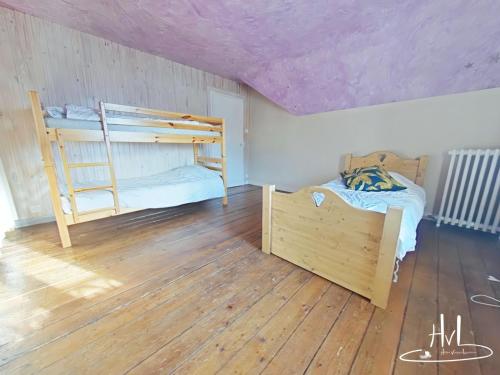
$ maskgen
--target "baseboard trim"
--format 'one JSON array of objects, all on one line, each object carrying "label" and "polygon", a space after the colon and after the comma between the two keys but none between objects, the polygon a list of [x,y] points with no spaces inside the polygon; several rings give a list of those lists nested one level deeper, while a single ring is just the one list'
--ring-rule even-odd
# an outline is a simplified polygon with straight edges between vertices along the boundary
[{"label": "baseboard trim", "polygon": [[249,179],[247,183],[248,184],[257,186],[261,187],[266,184],[264,184],[260,182]]},{"label": "baseboard trim", "polygon": [[55,217],[53,216],[48,216],[44,217],[40,217],[23,219],[19,219],[15,220],[14,225],[15,229],[20,228],[26,227],[34,225],[46,223],[55,221]]}]

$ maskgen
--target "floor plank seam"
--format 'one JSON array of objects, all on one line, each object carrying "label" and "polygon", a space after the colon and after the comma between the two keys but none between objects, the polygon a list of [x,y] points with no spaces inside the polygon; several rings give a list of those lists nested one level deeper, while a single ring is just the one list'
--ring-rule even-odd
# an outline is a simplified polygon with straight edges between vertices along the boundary
[{"label": "floor plank seam", "polygon": [[[221,334],[227,329],[236,321],[246,313],[250,310],[250,308],[272,291],[275,287],[285,280],[295,269],[291,269],[282,279],[279,283],[272,287],[254,302],[253,304],[249,305],[247,309],[242,311],[235,316],[229,325],[219,332],[216,336]],[[141,361],[131,368],[127,370],[124,374],[127,374],[135,368],[169,344],[174,340],[190,330],[198,323],[206,317],[202,316],[201,318],[193,322],[194,323],[176,336],[160,347],[153,353],[149,356]],[[188,358],[181,362],[176,368],[171,371],[172,373],[190,359]],[[227,299],[220,304],[222,305],[227,304]],[[212,340],[213,336],[206,340],[205,342]],[[194,351],[189,357],[196,354]],[[205,346],[203,344],[200,350]],[[228,301],[229,300],[233,297],[229,297]]]},{"label": "floor plank seam", "polygon": [[314,355],[309,362],[304,371],[303,374],[305,374],[308,372],[309,368],[314,361],[320,350],[330,334],[335,325],[340,317],[344,312],[346,310],[347,306],[353,295],[352,291],[346,299],[341,309],[336,317],[332,323],[327,333],[318,347],[318,349]]},{"label": "floor plank seam", "polygon": [[[173,373],[184,364],[189,361],[201,351],[209,345],[213,338],[220,336],[225,330],[230,328],[232,326],[229,326],[215,336],[210,338],[210,340],[208,340],[195,351],[187,358],[178,365],[172,372]],[[267,293],[262,296],[254,303],[241,315],[231,324],[233,324],[245,315],[254,306],[258,303],[281,284],[287,278],[285,277],[277,284]],[[286,303],[275,312],[263,325],[264,326],[282,307],[286,305]],[[303,285],[305,285],[306,281],[299,287],[296,292],[289,297],[291,298],[301,289]],[[293,267],[287,277],[297,270]],[[226,364],[232,357],[225,362]],[[238,353],[236,351],[235,355]]]},{"label": "floor plank seam", "polygon": [[359,351],[366,336],[367,331],[370,326],[376,311],[377,307],[375,307],[372,311],[370,315],[370,318],[364,330],[359,346],[357,347],[348,371],[347,374],[351,374],[353,370],[354,365],[356,362],[359,352]]},{"label": "floor plank seam", "polygon": [[399,352],[401,343],[401,339],[405,320],[411,293],[413,288],[414,278],[415,273],[419,256],[419,252],[415,251],[415,256],[416,258],[413,267],[411,271],[411,279],[410,286],[408,292],[406,296],[406,300],[405,307],[403,313],[403,319],[399,331],[399,339],[397,344],[395,357],[392,362],[392,370],[390,373],[394,375],[396,364],[399,358]]},{"label": "floor plank seam", "polygon": [[233,353],[216,372],[216,374],[220,374],[220,373],[226,364],[232,360],[239,352],[241,350],[256,336],[257,336],[261,329],[280,311],[286,306],[289,302],[314,276],[312,276],[312,277],[303,282],[303,284],[291,295],[289,297],[285,304],[284,304],[271,315],[261,326],[259,330],[246,341],[245,342],[237,352]]},{"label": "floor plank seam", "polygon": [[[459,246],[458,253],[458,257],[460,265],[460,268],[462,279],[464,290],[466,294],[467,304],[469,314],[471,318],[471,322],[472,328],[473,333],[474,343],[477,344],[477,336],[476,331],[480,332],[479,331],[476,326],[475,320],[473,318],[473,312],[471,308],[470,292],[465,281],[465,276],[462,255],[462,251],[461,253],[460,248]],[[481,374],[483,374],[483,362],[479,360],[479,365]]]},{"label": "floor plank seam", "polygon": [[278,349],[260,372],[259,374],[262,374],[266,369],[269,365],[280,352],[304,321],[307,317],[318,304],[332,286],[330,285],[329,285],[314,304],[310,308],[304,316],[297,324],[293,330],[291,332],[287,338]]},{"label": "floor plank seam", "polygon": [[[489,269],[488,265],[484,258],[484,248],[481,248],[480,254],[481,254],[480,258],[485,270],[488,271]],[[493,295],[498,299],[500,299],[500,288],[494,286],[497,285],[493,283],[492,292],[493,290]],[[500,243],[500,235],[499,238],[496,242],[497,251],[498,251],[500,255],[500,246],[498,246]],[[494,273],[487,272],[489,276],[490,275],[495,277]],[[500,273],[495,276],[500,277]],[[500,269],[496,272],[500,272]],[[485,277],[487,276],[486,274]]]},{"label": "floor plank seam", "polygon": [[[436,244],[437,260],[437,295],[436,312],[436,316],[439,316],[441,305],[439,295],[439,291],[441,279],[439,269],[440,271],[441,255],[441,229],[436,228],[437,238]],[[436,374],[439,375],[440,373],[440,369],[439,362],[436,367]],[[437,354],[437,358],[439,359],[440,358],[439,351],[438,349]]]}]

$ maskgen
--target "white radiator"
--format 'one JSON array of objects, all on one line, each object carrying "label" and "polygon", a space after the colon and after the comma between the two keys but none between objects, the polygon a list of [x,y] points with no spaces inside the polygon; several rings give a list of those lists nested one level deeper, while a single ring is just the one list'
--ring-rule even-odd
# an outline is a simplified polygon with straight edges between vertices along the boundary
[{"label": "white radiator", "polygon": [[500,219],[499,196],[500,179],[499,174],[500,165],[499,161],[500,149],[475,150],[467,149],[449,151],[451,158],[437,222],[437,227],[442,223],[496,233],[500,231],[499,224]]}]

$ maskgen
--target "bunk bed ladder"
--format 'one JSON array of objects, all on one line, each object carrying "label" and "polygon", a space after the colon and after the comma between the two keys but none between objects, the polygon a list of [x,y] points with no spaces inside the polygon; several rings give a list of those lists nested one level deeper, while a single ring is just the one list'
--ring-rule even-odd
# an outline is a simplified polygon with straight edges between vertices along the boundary
[{"label": "bunk bed ladder", "polygon": [[116,178],[112,159],[111,142],[110,144],[109,132],[106,118],[105,105],[101,100],[100,104],[100,108],[101,124],[105,143],[108,162],[109,171],[111,182],[114,204],[114,209],[116,214],[120,213],[119,201],[118,198]]},{"label": "bunk bed ladder", "polygon": [[65,150],[65,146],[64,139],[62,132],[58,129],[56,133],[56,138],[60,153],[61,159],[67,187],[70,200],[71,208],[73,219],[76,223],[78,216],[78,212],[75,194],[76,193],[75,189],[73,185],[71,173],[71,165],[68,161],[67,155]]},{"label": "bunk bed ladder", "polygon": [[[62,164],[67,186],[72,212],[73,222],[78,224],[80,215],[94,214],[103,211],[107,211],[114,210],[115,214],[119,214],[120,210],[118,198],[116,179],[112,159],[111,147],[106,119],[104,112],[103,102],[101,104],[101,121],[103,133],[103,137],[106,149],[107,162],[93,162],[71,163],[68,160],[63,133],[58,130],[56,134],[57,142],[60,152]],[[85,168],[88,167],[108,167],[111,181],[110,185],[95,186],[76,188],[74,187],[71,172],[72,169],[79,168]],[[88,211],[79,212],[77,207],[76,194],[89,191],[94,191],[97,190],[110,190],[113,195],[113,199],[114,203],[113,207],[106,207]]]}]

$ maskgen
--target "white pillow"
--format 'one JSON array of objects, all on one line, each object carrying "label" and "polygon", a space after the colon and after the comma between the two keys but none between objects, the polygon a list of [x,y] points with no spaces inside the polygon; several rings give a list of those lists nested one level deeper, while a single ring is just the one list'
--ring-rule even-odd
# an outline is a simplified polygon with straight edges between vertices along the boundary
[{"label": "white pillow", "polygon": [[391,176],[399,182],[404,185],[408,188],[412,186],[415,186],[415,183],[409,179],[396,172],[390,171],[388,171]]},{"label": "white pillow", "polygon": [[87,120],[92,121],[99,121],[100,119],[99,115],[97,111],[91,108],[70,104],[66,104],[66,118],[69,119]]},{"label": "white pillow", "polygon": [[60,119],[65,117],[64,108],[55,106],[48,106],[50,107],[45,107],[45,110],[48,116],[52,118],[56,118]]}]

